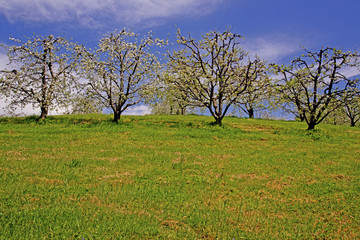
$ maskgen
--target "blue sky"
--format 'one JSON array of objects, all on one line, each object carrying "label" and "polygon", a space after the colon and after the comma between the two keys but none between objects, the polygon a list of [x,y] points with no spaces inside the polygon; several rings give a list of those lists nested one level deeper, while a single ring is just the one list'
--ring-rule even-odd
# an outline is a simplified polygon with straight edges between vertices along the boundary
[{"label": "blue sky", "polygon": [[[119,29],[134,27],[133,31],[144,34],[151,29],[158,38],[169,38],[170,41],[174,40],[177,27],[184,33],[190,32],[196,38],[209,31],[214,30],[221,31],[231,26],[232,31],[244,36],[243,48],[252,53],[257,54],[270,62],[287,63],[294,57],[302,54],[302,47],[309,49],[316,50],[324,46],[331,46],[347,50],[354,50],[360,47],[360,29],[359,22],[360,4],[359,0],[254,0],[0,0],[0,44],[12,44],[8,37],[23,39],[28,36],[53,34],[62,36],[90,47],[94,47],[103,34]],[[0,54],[0,68],[6,64],[6,53],[1,49]],[[142,113],[145,108],[140,108],[137,113]]]}]

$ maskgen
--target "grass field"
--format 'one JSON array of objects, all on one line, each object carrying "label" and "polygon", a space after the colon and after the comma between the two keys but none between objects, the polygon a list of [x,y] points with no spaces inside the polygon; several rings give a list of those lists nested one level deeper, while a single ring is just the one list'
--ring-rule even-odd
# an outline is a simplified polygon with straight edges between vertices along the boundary
[{"label": "grass field", "polygon": [[124,116],[120,124],[113,124],[109,115],[50,116],[46,121],[37,123],[34,118],[0,118],[0,239],[360,239],[360,129],[342,126],[320,125],[316,131],[306,131],[307,126],[303,123],[270,120],[225,118],[223,127],[211,125],[212,118],[201,116]]}]

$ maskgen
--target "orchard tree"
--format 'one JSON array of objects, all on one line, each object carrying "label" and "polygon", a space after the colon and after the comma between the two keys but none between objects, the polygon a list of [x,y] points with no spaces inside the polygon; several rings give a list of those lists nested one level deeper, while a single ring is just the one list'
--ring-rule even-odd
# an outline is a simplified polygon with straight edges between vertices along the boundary
[{"label": "orchard tree", "polygon": [[249,79],[248,86],[241,96],[237,102],[239,107],[247,114],[249,118],[254,118],[254,114],[255,110],[263,110],[269,108],[266,105],[272,94],[272,84],[270,79],[267,73],[268,71],[266,63],[258,58],[256,58],[251,67],[252,68],[249,72]]},{"label": "orchard tree", "polygon": [[[285,111],[287,113],[292,114],[294,115],[296,119],[300,120],[301,122],[305,121],[305,111],[302,106],[302,100],[301,102],[302,92],[302,88],[301,84],[297,84],[287,85],[285,88],[282,81],[280,84],[274,84],[274,88],[275,92],[274,96],[272,99],[272,107],[275,109],[281,109]],[[290,93],[291,91],[291,95],[287,95]]]},{"label": "orchard tree", "polygon": [[336,125],[344,125],[348,124],[348,118],[344,112],[344,111],[343,107],[340,107],[329,114],[322,122],[322,123]]},{"label": "orchard tree", "polygon": [[69,106],[68,113],[71,114],[83,114],[98,113],[102,113],[103,107],[103,106],[99,100],[95,96],[91,94],[91,92],[79,90],[76,95],[76,96],[72,97],[71,101],[71,105]]},{"label": "orchard tree", "polygon": [[[356,88],[354,88],[349,91],[353,91],[353,92],[352,96],[348,99],[345,99],[344,104],[344,105],[342,108],[343,113],[347,116],[350,121],[350,126],[354,127],[356,124],[360,119],[360,90]],[[359,81],[357,78],[356,81]]]},{"label": "orchard tree", "polygon": [[349,96],[348,99],[343,99],[343,105],[329,114],[327,118],[323,120],[323,123],[331,124],[336,125],[345,125],[349,124],[352,128],[353,127],[360,121],[360,93],[358,89],[354,88],[351,88],[347,91],[353,91],[352,94],[346,94]]},{"label": "orchard tree", "polygon": [[320,123],[332,112],[343,105],[343,100],[351,97],[352,93],[347,89],[354,85],[354,80],[349,79],[344,73],[353,66],[356,55],[350,52],[344,52],[338,49],[328,47],[322,48],[317,52],[305,51],[307,53],[297,58],[288,66],[283,66],[273,65],[276,72],[282,75],[278,89],[281,93],[283,99],[287,102],[294,104],[301,117],[304,118],[308,126],[308,130],[314,129],[316,125]]},{"label": "orchard tree", "polygon": [[68,99],[72,92],[73,87],[76,83],[76,79],[74,75],[74,69],[77,64],[78,56],[74,50],[77,46],[61,37],[55,37],[51,35],[45,37],[37,36],[30,38],[26,42],[12,38],[10,38],[18,44],[13,46],[8,47],[7,53],[9,60],[9,69],[3,70],[4,76],[0,84],[1,91],[10,102],[8,108],[13,109],[30,104],[36,108],[38,107],[42,110],[39,119],[45,119],[50,108],[67,107],[69,103]]},{"label": "orchard tree", "polygon": [[164,87],[159,87],[157,94],[157,98],[150,104],[152,111],[151,109],[152,114],[178,114],[185,115],[190,107],[189,102],[187,102],[187,96],[182,92],[176,91],[178,90],[170,87],[172,86],[166,86]]},{"label": "orchard tree", "polygon": [[188,110],[192,111],[194,109],[189,98],[188,92],[184,91],[180,91],[174,83],[173,78],[177,78],[176,74],[173,75],[166,72],[161,74],[159,80],[156,84],[155,97],[153,98],[152,109],[152,113],[157,114],[178,114],[185,115]]},{"label": "orchard tree", "polygon": [[212,31],[202,36],[202,40],[196,42],[190,35],[187,37],[183,36],[179,30],[177,35],[178,43],[184,48],[169,55],[168,72],[177,77],[169,78],[169,82],[181,92],[188,96],[190,103],[194,106],[207,108],[215,120],[215,123],[221,125],[223,119],[230,107],[236,103],[247,88],[256,70],[254,66],[258,63],[258,59],[251,61],[247,59],[247,53],[239,47],[242,36],[230,32],[230,29],[221,33],[216,31]]},{"label": "orchard tree", "polygon": [[120,32],[114,32],[106,35],[100,40],[97,51],[92,52],[83,48],[82,53],[83,57],[82,61],[83,71],[88,80],[84,87],[90,94],[98,99],[104,107],[111,108],[114,114],[113,122],[118,122],[123,112],[130,107],[140,102],[149,95],[149,90],[158,74],[158,70],[160,66],[156,56],[150,52],[150,47],[154,45],[162,46],[166,43],[158,39],[154,39],[151,34],[139,40],[137,35],[131,31],[125,29]]}]

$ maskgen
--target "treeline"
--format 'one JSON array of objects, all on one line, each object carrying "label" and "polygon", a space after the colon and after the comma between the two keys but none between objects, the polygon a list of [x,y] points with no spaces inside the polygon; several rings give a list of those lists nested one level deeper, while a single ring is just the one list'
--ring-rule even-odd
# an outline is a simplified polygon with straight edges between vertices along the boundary
[{"label": "treeline", "polygon": [[316,125],[324,121],[330,122],[336,118],[338,124],[348,122],[353,126],[360,120],[360,102],[359,79],[348,73],[358,72],[359,56],[356,52],[346,52],[333,47],[323,47],[317,51],[309,51],[304,49],[304,53],[287,65],[279,65],[275,63],[269,63],[264,59],[253,57],[241,47],[242,36],[227,30],[223,32],[212,31],[202,36],[199,41],[178,31],[176,52],[167,50],[165,59],[160,61],[156,52],[160,48],[166,48],[167,41],[156,38],[151,34],[141,37],[128,29],[105,34],[94,50],[71,42],[61,37],[47,36],[35,36],[24,41],[12,39],[16,43],[12,46],[6,46],[9,59],[9,68],[1,70],[0,93],[9,100],[8,109],[12,109],[30,104],[34,107],[42,109],[39,119],[45,119],[50,108],[66,108],[71,113],[101,112],[104,107],[112,109],[114,116],[113,121],[118,122],[123,112],[130,107],[140,103],[149,104],[155,113],[184,114],[189,111],[208,110],[214,118],[216,124],[221,124],[224,117],[234,108],[241,108],[251,119],[256,111],[269,111],[281,109],[293,114],[299,119],[306,122],[309,130],[314,129]]}]

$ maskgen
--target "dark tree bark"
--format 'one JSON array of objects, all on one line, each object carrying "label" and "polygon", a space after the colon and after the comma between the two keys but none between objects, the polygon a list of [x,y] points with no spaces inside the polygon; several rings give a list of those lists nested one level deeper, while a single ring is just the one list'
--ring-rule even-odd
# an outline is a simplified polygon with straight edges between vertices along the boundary
[{"label": "dark tree bark", "polygon": [[314,130],[316,125],[317,125],[316,121],[312,120],[312,121],[307,122],[308,127],[307,130]]},{"label": "dark tree bark", "polygon": [[181,115],[185,115],[186,111],[186,108],[185,107],[181,107]]},{"label": "dark tree bark", "polygon": [[47,118],[48,112],[48,107],[44,106],[46,107],[41,107],[41,113],[39,118],[37,119],[40,120],[45,120]]},{"label": "dark tree bark", "polygon": [[121,112],[119,111],[114,111],[114,116],[113,114],[114,118],[113,116],[113,122],[118,123],[120,119],[121,115]]},{"label": "dark tree bark", "polygon": [[125,103],[124,101],[121,105],[121,99],[120,99],[118,104],[115,105],[115,103],[112,107],[113,113],[113,121],[114,123],[118,123],[121,117],[121,115],[127,108],[126,106],[124,109],[123,104],[125,104]]},{"label": "dark tree bark", "polygon": [[223,117],[216,117],[215,120],[215,124],[221,126],[222,125],[222,121]]},{"label": "dark tree bark", "polygon": [[356,122],[355,119],[356,118],[350,118],[350,125],[351,127],[355,127]]},{"label": "dark tree bark", "polygon": [[247,109],[248,115],[249,118],[252,119],[254,118],[254,110],[251,106],[251,108]]},{"label": "dark tree bark", "polygon": [[305,121],[305,115],[301,113],[300,112],[299,117],[300,121],[303,122]]}]

